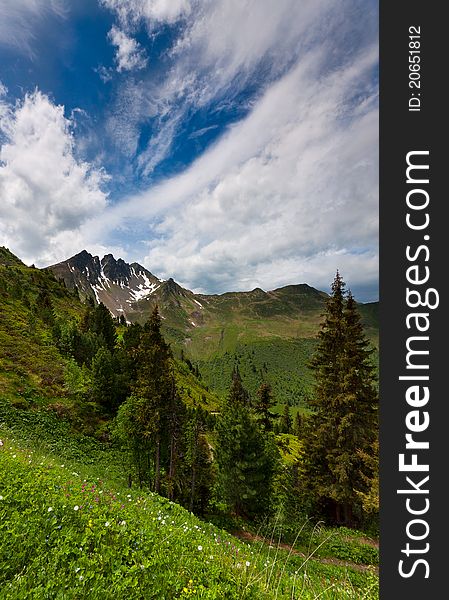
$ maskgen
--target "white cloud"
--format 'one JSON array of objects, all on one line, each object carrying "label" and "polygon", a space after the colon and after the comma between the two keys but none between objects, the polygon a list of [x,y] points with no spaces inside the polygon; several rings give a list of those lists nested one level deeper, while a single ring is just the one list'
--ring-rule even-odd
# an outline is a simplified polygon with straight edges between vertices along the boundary
[{"label": "white cloud", "polygon": [[371,83],[372,71],[377,65],[377,46],[355,55],[349,64],[323,75],[323,67],[328,57],[326,47],[310,52],[287,74],[269,88],[246,119],[236,125],[186,171],[155,188],[128,200],[110,211],[104,226],[112,229],[123,222],[139,224],[139,232],[147,222],[148,253],[144,260],[149,269],[165,278],[171,276],[193,289],[221,291],[259,286],[267,289],[301,280],[326,290],[338,267],[352,288],[367,287],[377,281],[378,241],[378,131],[377,88]]},{"label": "white cloud", "polygon": [[144,51],[136,40],[132,38],[115,26],[113,26],[109,32],[108,36],[112,44],[117,47],[116,54],[117,72],[129,71],[137,69],[141,69],[145,67],[147,63],[147,58]]},{"label": "white cloud", "polygon": [[65,17],[67,13],[65,4],[65,0],[2,0],[0,3],[0,45],[12,46],[17,50],[32,55],[32,45],[37,36],[36,25],[43,23],[46,17],[50,15],[60,18]]},{"label": "white cloud", "polygon": [[182,17],[190,14],[191,8],[191,2],[188,0],[99,0],[103,5],[116,13],[122,25],[129,27],[138,23],[143,20],[151,22],[173,24]]},{"label": "white cloud", "polygon": [[[329,62],[341,60],[341,55],[348,51],[348,43],[355,46],[353,51],[357,52],[358,29],[363,30],[363,43],[372,43],[377,38],[375,11],[375,2],[355,0],[283,0],[276,2],[269,0],[206,0],[178,1],[102,0],[103,4],[115,12],[122,27],[131,31],[145,23],[151,35],[163,23],[170,24],[182,18],[182,26],[178,27],[172,48],[163,56],[166,67],[164,77],[154,77],[153,73],[138,83],[133,82],[133,95],[128,84],[119,91],[116,110],[111,114],[109,129],[125,132],[124,140],[117,136],[118,147],[128,148],[126,138],[135,136],[135,129],[150,121],[154,136],[139,158],[138,165],[143,175],[149,175],[159,162],[166,158],[185,116],[195,111],[213,108],[218,114],[221,108],[237,102],[242,105],[247,101],[240,94],[249,86],[262,92],[310,52],[316,44],[327,47]],[[120,117],[123,112],[129,116],[124,120]]]},{"label": "white cloud", "polygon": [[101,188],[107,178],[104,172],[74,157],[75,142],[71,132],[71,122],[64,117],[64,108],[53,104],[46,95],[36,91],[26,95],[23,101],[13,106],[0,102],[1,110],[0,128],[5,140],[0,151],[0,243],[10,248],[25,261],[46,264],[79,251],[85,240],[80,229],[83,223],[102,212],[107,206],[107,195]]}]

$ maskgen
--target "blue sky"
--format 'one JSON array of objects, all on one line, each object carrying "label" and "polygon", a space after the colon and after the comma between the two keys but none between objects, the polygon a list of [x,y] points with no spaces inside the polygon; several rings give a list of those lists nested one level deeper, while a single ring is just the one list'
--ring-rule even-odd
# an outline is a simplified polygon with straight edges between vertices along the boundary
[{"label": "blue sky", "polygon": [[210,293],[261,287],[267,290],[302,281],[327,291],[338,267],[359,301],[378,299],[378,3],[370,0],[49,0],[1,0],[0,13],[0,241],[28,263],[43,266],[63,260],[85,248],[96,255],[111,252],[129,261],[138,261],[162,279],[171,277],[190,289]]}]

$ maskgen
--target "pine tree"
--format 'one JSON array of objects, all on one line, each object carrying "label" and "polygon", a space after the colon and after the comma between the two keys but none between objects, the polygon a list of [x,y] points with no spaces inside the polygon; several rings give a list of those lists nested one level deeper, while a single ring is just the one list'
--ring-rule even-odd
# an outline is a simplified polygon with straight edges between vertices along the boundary
[{"label": "pine tree", "polygon": [[294,433],[297,437],[301,437],[302,435],[302,420],[301,413],[297,412],[295,417],[293,429]]},{"label": "pine tree", "polygon": [[377,436],[377,397],[374,368],[370,359],[371,351],[365,336],[353,296],[345,293],[345,285],[338,271],[332,286],[332,293],[327,302],[324,322],[318,336],[319,343],[311,364],[316,379],[315,392],[311,402],[314,413],[308,420],[307,434],[305,438],[306,476],[313,497],[320,500],[322,505],[333,509],[335,521],[353,525],[355,512],[360,512],[359,492],[365,489],[366,468],[361,453],[370,451]]},{"label": "pine tree", "polygon": [[151,443],[153,452],[154,490],[159,493],[161,486],[161,475],[163,455],[163,451],[167,450],[168,440],[168,421],[170,401],[173,390],[173,384],[170,364],[171,352],[161,333],[161,319],[156,305],[149,319],[144,326],[139,346],[136,352],[137,368],[137,379],[134,389],[134,394],[141,400],[139,417],[144,427],[145,435]]},{"label": "pine tree", "polygon": [[113,355],[106,347],[101,346],[93,358],[91,365],[92,386],[93,400],[98,403],[109,413],[114,413],[118,407],[126,398],[129,394],[130,388],[130,380],[128,362],[128,357],[125,352],[121,349],[116,350]]},{"label": "pine tree", "polygon": [[272,421],[278,416],[276,414],[271,412],[270,409],[275,405],[275,401],[273,397],[271,386],[267,383],[262,383],[257,392],[257,401],[255,407],[255,411],[258,415],[258,421],[265,431],[273,431]]},{"label": "pine tree", "polygon": [[204,436],[207,429],[207,413],[200,407],[195,407],[190,413],[186,424],[185,431],[186,450],[185,457],[186,477],[185,479],[189,486],[187,493],[186,504],[191,512],[197,512],[203,514],[209,499],[213,477],[212,473],[211,454],[206,440]]},{"label": "pine tree", "polygon": [[235,372],[229,395],[217,422],[217,442],[215,450],[215,455],[218,468],[218,477],[224,499],[235,514],[251,517],[268,511],[277,452],[272,436],[263,432],[258,423],[248,403],[248,395],[242,385],[240,377]]},{"label": "pine tree", "polygon": [[117,336],[113,318],[110,312],[103,303],[99,303],[94,310],[92,329],[93,332],[102,337],[104,341],[104,345],[108,348],[111,353],[113,352],[117,341]]},{"label": "pine tree", "polygon": [[280,432],[288,434],[291,433],[292,427],[292,420],[290,412],[289,404],[285,404],[283,414],[281,418],[280,425]]},{"label": "pine tree", "polygon": [[233,370],[232,377],[232,381],[229,393],[228,400],[228,404],[237,406],[241,405],[250,405],[250,397],[248,392],[243,386],[242,380],[239,372],[238,368]]},{"label": "pine tree", "polygon": [[96,354],[92,360],[91,370],[92,376],[92,388],[94,399],[97,402],[110,412],[115,408],[115,374],[112,354],[106,347],[100,347]]}]

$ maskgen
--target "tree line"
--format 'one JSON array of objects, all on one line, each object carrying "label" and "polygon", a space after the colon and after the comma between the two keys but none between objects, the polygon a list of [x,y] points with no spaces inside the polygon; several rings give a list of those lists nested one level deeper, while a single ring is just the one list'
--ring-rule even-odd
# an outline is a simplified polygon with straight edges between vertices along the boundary
[{"label": "tree line", "polygon": [[[68,371],[73,392],[89,398],[108,414],[112,438],[122,449],[129,483],[144,486],[198,513],[221,508],[229,513],[249,519],[261,518],[282,507],[291,515],[317,515],[335,523],[358,525],[378,511],[377,402],[376,373],[355,301],[337,272],[326,308],[316,350],[310,363],[315,379],[314,395],[309,400],[311,415],[291,417],[288,404],[280,417],[273,409],[276,402],[269,384],[262,382],[254,398],[246,391],[238,369],[234,370],[228,393],[216,414],[211,414],[199,402],[185,403],[178,388],[176,377],[176,360],[161,331],[161,318],[156,307],[145,325],[120,323],[120,341],[117,336],[117,323],[104,305],[88,301],[80,322],[52,321],[54,336],[61,351],[72,359]],[[282,433],[296,436],[300,443],[300,454],[290,465],[281,459]],[[42,307],[47,320],[51,321],[51,304],[43,297]],[[192,374],[200,379],[199,369],[190,363]]]}]

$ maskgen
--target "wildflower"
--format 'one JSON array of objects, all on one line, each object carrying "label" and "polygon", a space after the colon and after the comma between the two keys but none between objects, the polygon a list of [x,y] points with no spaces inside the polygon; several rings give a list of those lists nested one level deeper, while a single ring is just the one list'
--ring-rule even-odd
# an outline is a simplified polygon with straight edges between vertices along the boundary
[{"label": "wildflower", "polygon": [[75,573],[78,573],[80,571],[80,567],[76,567],[75,569]]},{"label": "wildflower", "polygon": [[249,567],[251,563],[248,561],[246,561],[245,565],[246,563],[246,567]]},{"label": "wildflower", "polygon": [[108,527],[110,526],[110,522],[108,521],[106,521],[105,526]]},{"label": "wildflower", "polygon": [[199,551],[203,551],[201,550],[203,549],[201,545],[199,545],[198,548]]},{"label": "wildflower", "polygon": [[78,511],[79,510],[79,506],[77,505],[74,506],[74,511]]},{"label": "wildflower", "polygon": [[0,439],[0,447],[4,445],[3,441]]},{"label": "wildflower", "polygon": [[119,525],[124,526],[126,525],[126,521],[125,520],[121,520],[123,521],[120,521]]},{"label": "wildflower", "polygon": [[47,511],[49,513],[53,511],[53,508],[51,507],[49,507]]},{"label": "wildflower", "polygon": [[1,494],[0,497],[0,501],[4,499],[4,498]]}]

